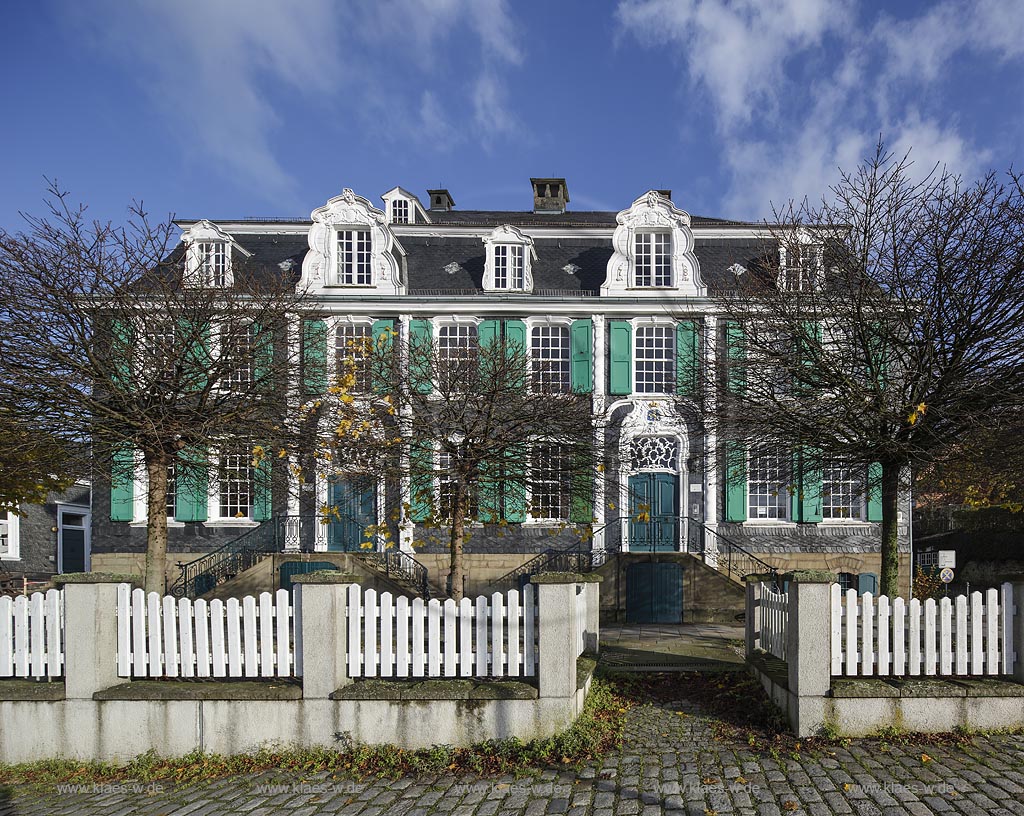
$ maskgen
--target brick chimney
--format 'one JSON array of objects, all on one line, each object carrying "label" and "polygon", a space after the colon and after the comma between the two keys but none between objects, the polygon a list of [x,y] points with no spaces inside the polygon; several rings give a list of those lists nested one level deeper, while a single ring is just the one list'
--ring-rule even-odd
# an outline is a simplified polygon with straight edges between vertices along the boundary
[{"label": "brick chimney", "polygon": [[531,178],[534,196],[534,213],[564,213],[569,199],[565,178]]}]

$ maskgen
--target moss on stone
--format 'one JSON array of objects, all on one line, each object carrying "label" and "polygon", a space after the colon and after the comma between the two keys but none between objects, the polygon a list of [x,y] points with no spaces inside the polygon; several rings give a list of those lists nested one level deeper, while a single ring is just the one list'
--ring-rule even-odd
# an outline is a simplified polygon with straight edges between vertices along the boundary
[{"label": "moss on stone", "polygon": [[291,581],[295,584],[343,584],[360,583],[361,577],[353,573],[345,572],[338,570],[317,570],[312,572],[293,575]]},{"label": "moss on stone", "polygon": [[56,586],[68,584],[126,583],[141,587],[143,583],[142,577],[138,575],[97,572],[83,572],[79,573],[65,573],[52,576],[51,582]]},{"label": "moss on stone", "polygon": [[1007,679],[987,678],[959,678],[950,681],[964,688],[968,697],[1024,697],[1024,685]]},{"label": "moss on stone", "polygon": [[470,693],[470,699],[477,700],[493,700],[512,699],[525,700],[538,698],[538,689],[530,684],[519,681],[492,681],[477,683]]},{"label": "moss on stone", "polygon": [[595,670],[598,662],[596,658],[585,654],[577,658],[577,689],[583,689]]},{"label": "moss on stone", "polygon": [[831,682],[831,696],[838,698],[898,698],[900,694],[899,688],[884,680],[876,678],[834,678]]},{"label": "moss on stone", "polygon": [[794,583],[825,583],[830,584],[836,582],[836,574],[831,572],[820,570],[796,570],[782,575],[780,579]]},{"label": "moss on stone", "polygon": [[337,700],[402,700],[403,686],[409,685],[405,683],[375,679],[367,679],[354,682],[340,688],[330,694],[330,699]]},{"label": "moss on stone", "polygon": [[901,697],[914,698],[922,698],[933,697],[937,698],[958,697],[967,697],[967,691],[965,687],[954,682],[940,679],[912,678],[894,678],[891,682],[899,691]]},{"label": "moss on stone", "polygon": [[546,572],[531,576],[531,583],[536,584],[557,584],[580,583],[599,583],[604,580],[603,576],[596,573],[551,572],[550,572]]},{"label": "moss on stone", "polygon": [[420,682],[406,685],[402,694],[402,700],[469,700],[475,681],[467,679],[431,679]]},{"label": "moss on stone", "polygon": [[22,679],[2,679],[0,683],[0,701],[53,701],[65,699],[65,687],[63,681],[50,682]]},{"label": "moss on stone", "polygon": [[298,700],[302,698],[302,689],[298,683],[281,679],[266,681],[216,679],[212,680],[138,680],[125,683],[97,692],[92,697],[96,700],[188,700],[202,700],[206,701],[221,700],[263,701],[274,700]]}]

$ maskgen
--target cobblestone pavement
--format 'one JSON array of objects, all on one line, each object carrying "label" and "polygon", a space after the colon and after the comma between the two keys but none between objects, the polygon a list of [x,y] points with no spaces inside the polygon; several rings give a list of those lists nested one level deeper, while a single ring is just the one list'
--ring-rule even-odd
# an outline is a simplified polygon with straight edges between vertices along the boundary
[{"label": "cobblestone pavement", "polygon": [[745,743],[714,738],[714,719],[689,702],[644,705],[630,711],[627,738],[621,752],[578,773],[550,771],[531,779],[450,777],[353,782],[313,777],[301,780],[276,774],[217,781],[206,786],[184,788],[115,786],[97,790],[0,790],[0,814],[73,814],[115,816],[134,813],[200,816],[207,814],[315,814],[453,814],[463,816],[563,814],[605,816],[662,814],[781,816],[785,814],[845,814],[893,816],[897,814],[1024,814],[1024,736],[980,737],[967,746],[883,746],[875,741],[854,741],[849,745],[774,757],[751,750]]}]

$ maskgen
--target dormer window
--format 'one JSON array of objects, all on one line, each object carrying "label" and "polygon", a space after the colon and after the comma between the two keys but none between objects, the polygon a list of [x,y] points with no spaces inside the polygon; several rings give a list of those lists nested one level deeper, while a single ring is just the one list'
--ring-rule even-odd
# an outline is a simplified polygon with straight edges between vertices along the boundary
[{"label": "dormer window", "polygon": [[337,233],[336,278],[338,284],[345,286],[368,286],[372,284],[371,258],[371,235],[369,230],[357,229],[339,229]]},{"label": "dormer window", "polygon": [[794,242],[780,248],[780,268],[779,285],[784,291],[795,292],[802,292],[813,291],[817,285],[821,263],[822,249],[820,245],[802,242]]},{"label": "dormer window", "polygon": [[638,287],[673,287],[672,272],[672,235],[667,232],[637,232],[635,242],[634,285]]},{"label": "dormer window", "polygon": [[397,224],[406,224],[411,222],[410,213],[410,205],[408,200],[402,199],[393,199],[390,203],[390,222]]},{"label": "dormer window", "polygon": [[212,242],[201,242],[196,245],[200,268],[204,282],[208,285],[214,287],[224,287],[230,285],[230,255],[226,241],[214,241]]},{"label": "dormer window", "polygon": [[524,287],[524,245],[510,244],[499,244],[494,246],[494,289],[499,290],[508,290],[521,291]]},{"label": "dormer window", "polygon": [[533,242],[531,238],[515,227],[507,224],[497,228],[483,239],[486,249],[486,256],[483,283],[483,291],[500,292],[531,292],[533,286],[532,263],[536,258]]}]

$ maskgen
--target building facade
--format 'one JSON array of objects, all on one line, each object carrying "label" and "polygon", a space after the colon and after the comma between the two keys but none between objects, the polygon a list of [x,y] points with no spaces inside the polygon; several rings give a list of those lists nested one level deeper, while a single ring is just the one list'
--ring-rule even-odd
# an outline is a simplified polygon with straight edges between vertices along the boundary
[{"label": "building facade", "polygon": [[[565,179],[532,179],[534,208],[522,211],[460,211],[448,190],[429,190],[427,204],[400,186],[382,194],[383,209],[347,189],[303,220],[180,221],[188,271],[214,285],[230,284],[232,265],[244,260],[274,274],[295,276],[309,306],[292,334],[305,359],[321,361],[330,375],[352,341],[392,332],[404,341],[424,336],[451,354],[493,336],[514,338],[566,388],[591,394],[592,410],[615,455],[607,461],[607,477],[593,480],[590,519],[574,518],[558,450],[537,451],[527,495],[530,512],[509,508],[499,537],[490,524],[474,524],[466,548],[471,590],[482,589],[493,579],[546,551],[580,545],[580,523],[588,527],[585,546],[603,548],[610,554],[688,555],[721,572],[721,561],[744,553],[776,568],[827,568],[849,585],[870,588],[878,571],[880,506],[869,487],[869,468],[827,467],[817,474],[813,501],[794,494],[793,451],[785,445],[728,452],[744,464],[727,468],[727,446],[704,420],[711,396],[705,387],[727,352],[728,328],[715,306],[715,296],[758,268],[772,249],[758,225],[690,215],[672,202],[670,190],[651,190],[619,212],[571,211]],[[201,490],[178,485],[170,472],[168,504],[170,562],[191,560],[275,518],[338,508],[340,518],[311,547],[325,553],[359,549],[362,526],[391,524],[390,508],[412,506],[409,484],[389,485],[365,475],[329,479],[322,473],[301,486],[278,473],[271,487],[255,478],[248,449],[225,446],[208,464],[209,479]],[[140,471],[130,483],[98,491],[93,519],[92,566],[137,572],[145,547],[145,478]],[[433,582],[443,584],[447,546],[416,521],[415,510],[395,526],[398,546],[429,568]],[[783,260],[781,285],[798,285],[819,254],[809,251],[795,272]],[[439,476],[434,488],[443,495],[444,479]]]}]

